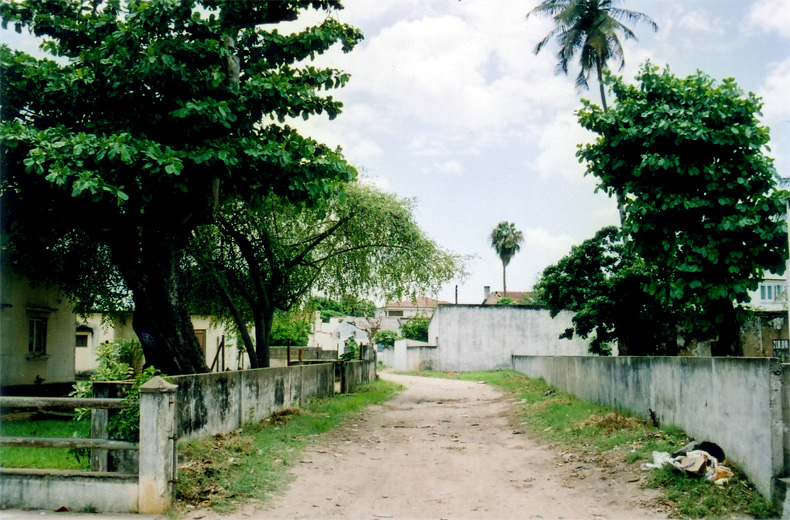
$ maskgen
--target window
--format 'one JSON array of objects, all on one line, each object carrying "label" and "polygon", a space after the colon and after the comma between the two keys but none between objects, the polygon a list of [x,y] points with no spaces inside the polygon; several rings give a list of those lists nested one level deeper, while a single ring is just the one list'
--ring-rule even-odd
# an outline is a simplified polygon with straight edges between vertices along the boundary
[{"label": "window", "polygon": [[80,348],[84,348],[88,347],[89,334],[85,333],[77,333],[76,336],[76,341],[75,343],[76,347]]},{"label": "window", "polygon": [[403,317],[404,315],[404,311],[400,310],[392,310],[388,311],[388,316],[391,317]]},{"label": "window", "polygon": [[775,301],[782,297],[785,290],[785,283],[768,282],[770,283],[762,283],[760,286],[760,301]]},{"label": "window", "polygon": [[47,322],[47,318],[45,317],[36,316],[36,317],[29,317],[29,353],[35,355],[46,355]]},{"label": "window", "polygon": [[790,352],[790,340],[783,339],[785,340],[773,340],[773,357],[777,358],[783,363],[787,363]]}]

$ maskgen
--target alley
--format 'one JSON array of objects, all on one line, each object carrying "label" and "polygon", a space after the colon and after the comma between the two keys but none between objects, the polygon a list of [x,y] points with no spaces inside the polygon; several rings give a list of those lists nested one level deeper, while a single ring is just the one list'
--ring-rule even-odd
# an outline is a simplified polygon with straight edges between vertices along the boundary
[{"label": "alley", "polygon": [[[638,488],[632,477],[607,468],[591,467],[564,459],[555,449],[537,444],[510,422],[509,414],[513,403],[499,391],[481,383],[398,375],[384,373],[382,377],[407,387],[395,399],[370,409],[338,430],[331,432],[310,448],[294,470],[295,480],[285,494],[263,504],[250,505],[231,515],[235,518],[285,519],[330,518],[359,519],[481,519],[485,518],[556,519],[590,518],[605,519],[667,517],[654,505],[655,492]],[[191,518],[220,518],[207,511],[195,511]]]}]

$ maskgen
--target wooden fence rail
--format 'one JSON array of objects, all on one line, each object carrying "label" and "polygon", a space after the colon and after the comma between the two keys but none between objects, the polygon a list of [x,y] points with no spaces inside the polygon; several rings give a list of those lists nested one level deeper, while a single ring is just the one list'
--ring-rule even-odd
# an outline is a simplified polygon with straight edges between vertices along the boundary
[{"label": "wooden fence rail", "polygon": [[81,408],[104,409],[113,409],[133,406],[137,406],[137,401],[126,401],[121,398],[58,398],[36,397],[0,396],[0,407],[25,408]]},{"label": "wooden fence rail", "polygon": [[56,438],[34,437],[0,437],[0,445],[4,446],[27,447],[75,448],[80,449],[128,450],[140,450],[137,443],[113,440],[93,438]]}]

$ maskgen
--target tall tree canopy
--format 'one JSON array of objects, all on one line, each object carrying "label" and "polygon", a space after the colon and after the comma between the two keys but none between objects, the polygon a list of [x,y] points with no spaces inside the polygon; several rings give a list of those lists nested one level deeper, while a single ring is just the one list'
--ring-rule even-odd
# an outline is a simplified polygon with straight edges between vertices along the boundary
[{"label": "tall tree canopy", "polygon": [[506,268],[516,253],[520,251],[520,247],[524,240],[523,233],[515,228],[515,224],[503,221],[495,227],[490,236],[490,242],[492,247],[500,258],[503,266],[503,291],[504,297],[507,297],[506,278]]},{"label": "tall tree canopy", "polygon": [[[443,284],[462,272],[463,266],[460,258],[441,249],[420,230],[413,217],[411,202],[352,182],[346,187],[345,196],[331,199],[326,206],[310,208],[287,203],[275,196],[268,197],[262,207],[255,211],[243,211],[233,205],[222,208],[217,225],[205,225],[196,231],[188,278],[194,286],[194,300],[216,305],[211,311],[234,321],[243,338],[252,366],[268,367],[272,319],[276,310],[285,311],[304,301],[314,290],[337,299],[348,294],[378,294],[387,299],[398,299],[437,292]],[[253,324],[255,338],[246,332],[248,324]]]},{"label": "tall tree canopy", "polygon": [[[315,201],[329,196],[357,174],[338,152],[302,136],[282,122],[288,117],[306,117],[326,112],[331,119],[340,112],[341,104],[320,92],[343,85],[349,77],[340,71],[304,65],[305,61],[339,43],[348,52],[362,37],[358,31],[328,16],[321,24],[290,35],[262,27],[296,19],[302,8],[340,9],[339,0],[149,0],[26,0],[0,4],[2,24],[30,30],[55,59],[37,59],[3,45],[0,49],[0,130],[4,251],[24,271],[24,250],[54,255],[60,250],[98,251],[107,261],[104,278],[121,278],[131,293],[134,306],[133,324],[149,362],[168,373],[204,372],[205,363],[179,291],[178,274],[181,252],[195,227],[212,220],[217,207],[228,199],[253,207],[273,191],[298,201]],[[90,271],[95,264],[74,262]],[[88,289],[75,294],[89,299]]]},{"label": "tall tree canopy", "polygon": [[759,124],[761,102],[754,94],[744,95],[731,78],[719,84],[700,72],[682,79],[647,63],[637,76],[638,85],[628,85],[620,78],[610,79],[617,103],[607,112],[586,101],[578,116],[582,126],[598,134],[596,142],[581,147],[578,156],[587,164],[587,172],[597,177],[602,190],[625,193],[623,232],[629,236],[628,247],[650,266],[661,267],[668,275],[649,282],[649,291],[684,308],[686,330],[694,332],[700,338],[718,338],[712,350],[719,355],[740,355],[739,326],[749,315],[739,304],[748,300],[748,291],[756,289],[766,270],[783,274],[787,255],[787,231],[783,193],[777,191],[773,161],[763,153],[769,141],[769,130]]},{"label": "tall tree canopy", "polygon": [[603,109],[607,109],[603,79],[603,71],[610,60],[618,61],[618,68],[622,69],[625,62],[620,36],[626,39],[636,39],[634,32],[622,22],[645,22],[656,32],[658,25],[645,14],[615,7],[619,0],[544,0],[527,14],[527,18],[532,15],[544,15],[551,16],[557,25],[533,50],[537,55],[552,39],[556,39],[559,47],[557,54],[557,71],[567,74],[569,64],[578,52],[581,69],[576,80],[576,86],[588,88],[588,79],[592,71],[595,71],[598,79]]}]

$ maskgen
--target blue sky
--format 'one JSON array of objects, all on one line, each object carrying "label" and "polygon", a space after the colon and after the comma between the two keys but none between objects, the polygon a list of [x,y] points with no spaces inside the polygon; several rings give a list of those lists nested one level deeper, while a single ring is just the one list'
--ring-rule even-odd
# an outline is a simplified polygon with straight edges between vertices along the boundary
[{"label": "blue sky", "polygon": [[[303,129],[331,145],[339,145],[367,180],[401,196],[417,198],[417,216],[424,231],[446,249],[472,256],[467,279],[448,284],[438,296],[452,302],[457,282],[460,304],[482,302],[484,285],[502,289],[501,263],[488,242],[488,235],[500,220],[512,221],[525,234],[525,242],[508,267],[508,289],[530,290],[544,268],[568,253],[571,246],[591,237],[600,228],[618,222],[615,202],[602,193],[595,193],[595,184],[575,158],[576,145],[591,138],[578,125],[574,113],[583,97],[600,102],[594,80],[589,91],[577,91],[573,83],[578,69],[570,69],[568,77],[555,75],[554,47],[549,46],[536,57],[531,50],[553,28],[549,19],[524,16],[539,0],[386,0],[382,1],[346,0],[338,18],[362,29],[366,39],[350,54],[332,53],[324,61],[352,73],[351,83],[337,96],[346,103],[344,114],[334,121],[312,121]],[[758,93],[765,101],[763,122],[772,129],[772,155],[779,173],[790,177],[790,0],[629,0],[619,6],[648,14],[660,27],[656,34],[645,24],[632,24],[640,41],[624,41],[626,67],[620,72],[629,82],[646,59],[684,77],[699,69],[717,80],[733,76],[743,90]]]},{"label": "blue sky", "polygon": [[[574,114],[583,96],[599,103],[597,84],[591,81],[591,91],[578,91],[573,84],[578,69],[572,68],[567,76],[556,76],[553,45],[536,57],[531,50],[552,28],[551,20],[524,16],[539,0],[344,0],[345,9],[332,15],[363,30],[366,39],[350,54],[333,51],[320,58],[320,64],[341,68],[353,76],[347,87],[332,94],[345,103],[344,113],[332,122],[324,118],[292,122],[304,132],[332,146],[341,146],[347,158],[361,171],[364,180],[401,196],[417,199],[417,218],[424,231],[442,247],[471,257],[467,279],[451,282],[436,296],[453,302],[457,283],[460,303],[480,303],[485,284],[495,290],[503,288],[501,263],[487,240],[491,231],[501,220],[513,222],[526,236],[521,250],[508,265],[508,289],[529,291],[544,268],[567,254],[571,246],[591,237],[601,227],[618,223],[615,203],[604,194],[595,192],[595,184],[575,158],[576,145],[591,138],[577,123]],[[624,41],[626,67],[619,73],[631,81],[640,65],[647,59],[682,76],[701,70],[717,80],[733,76],[744,91],[753,91],[765,100],[763,123],[771,128],[771,153],[780,175],[790,176],[790,0],[625,0],[620,6],[648,14],[660,27],[654,34],[645,23],[631,25],[640,41]],[[294,30],[325,17],[326,13],[312,13],[281,29]],[[31,51],[35,46],[3,31],[3,40]]]}]

